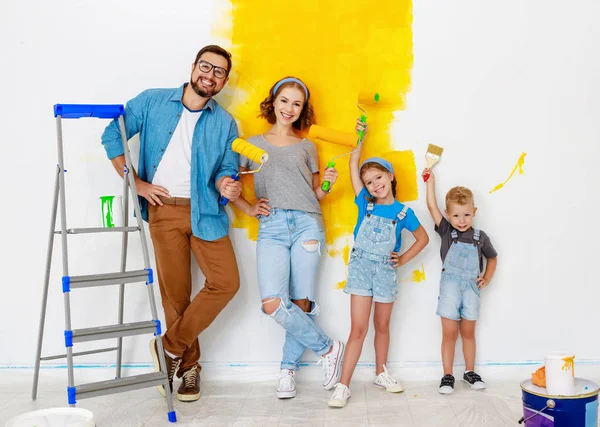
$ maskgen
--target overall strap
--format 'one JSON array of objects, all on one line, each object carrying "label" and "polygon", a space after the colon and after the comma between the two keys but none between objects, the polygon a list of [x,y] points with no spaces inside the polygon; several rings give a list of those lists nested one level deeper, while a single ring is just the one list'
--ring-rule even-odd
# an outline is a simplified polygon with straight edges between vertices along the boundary
[{"label": "overall strap", "polygon": [[396,217],[397,221],[399,222],[403,220],[406,216],[408,208],[408,206],[404,205],[403,209],[400,211]]},{"label": "overall strap", "polygon": [[451,234],[451,236],[453,243],[457,243],[458,241],[458,234],[456,229],[452,229]]}]

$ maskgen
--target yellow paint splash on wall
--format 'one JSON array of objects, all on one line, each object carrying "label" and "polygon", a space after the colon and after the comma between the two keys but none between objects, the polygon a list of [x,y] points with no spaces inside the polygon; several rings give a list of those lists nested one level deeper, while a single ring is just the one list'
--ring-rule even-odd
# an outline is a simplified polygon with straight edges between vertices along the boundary
[{"label": "yellow paint splash on wall", "polygon": [[416,270],[412,271],[412,281],[416,283],[426,280],[426,276],[423,262],[421,265],[421,270]]},{"label": "yellow paint splash on wall", "polygon": [[[257,119],[260,102],[267,96],[270,86],[283,77],[291,75],[302,78],[309,87],[318,125],[353,133],[359,111],[356,106],[358,93],[377,92],[381,95],[380,105],[365,107],[368,117],[369,131],[364,148],[364,156],[382,155],[393,163],[398,181],[398,200],[403,201],[417,200],[417,178],[414,157],[412,151],[396,151],[390,139],[389,130],[394,111],[404,108],[406,95],[410,88],[410,75],[413,61],[412,42],[412,5],[410,0],[378,0],[376,7],[366,7],[362,0],[309,0],[273,3],[269,0],[230,0],[217,0],[217,11],[224,16],[213,24],[213,34],[219,42],[228,46],[233,55],[233,71],[228,85],[219,98],[239,122],[246,137],[264,132],[270,127],[263,119]],[[348,156],[337,161],[339,178],[330,195],[321,203],[326,230],[326,240],[328,244],[351,233],[355,224],[357,212],[348,172]],[[322,171],[331,157],[347,152],[349,148],[315,140]],[[257,239],[258,222],[235,209],[233,227],[246,228],[251,239]],[[244,195],[250,201],[255,200],[251,177],[243,177]]]},{"label": "yellow paint splash on wall", "polygon": [[519,175],[523,174],[523,166],[526,154],[527,153],[523,152],[522,153],[517,163],[513,169],[510,175],[504,182],[499,184],[491,190],[490,190],[489,194],[493,194],[492,193],[497,191],[503,187],[513,176],[517,169],[518,167],[519,171]]}]

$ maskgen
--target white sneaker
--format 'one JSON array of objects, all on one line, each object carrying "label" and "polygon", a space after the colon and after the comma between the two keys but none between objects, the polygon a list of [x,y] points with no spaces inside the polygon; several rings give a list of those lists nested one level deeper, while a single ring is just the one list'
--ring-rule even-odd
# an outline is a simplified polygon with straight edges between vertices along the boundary
[{"label": "white sneaker", "polygon": [[277,390],[276,394],[277,398],[281,399],[292,398],[296,396],[295,375],[295,371],[290,369],[281,369],[278,382]]},{"label": "white sneaker", "polygon": [[392,393],[399,393],[403,391],[403,387],[400,383],[390,376],[384,364],[383,369],[385,370],[374,378],[374,385],[387,389],[385,390]]},{"label": "white sneaker", "polygon": [[345,385],[341,383],[337,383],[335,387],[334,391],[331,397],[328,401],[328,406],[333,407],[342,408],[346,406],[347,400],[351,397],[351,393],[349,388]]},{"label": "white sneaker", "polygon": [[329,390],[333,388],[335,384],[337,384],[341,375],[341,369],[343,358],[344,348],[344,344],[338,341],[333,341],[332,348],[329,354],[319,359],[318,364],[323,366],[325,376],[324,379],[323,386],[325,390]]}]

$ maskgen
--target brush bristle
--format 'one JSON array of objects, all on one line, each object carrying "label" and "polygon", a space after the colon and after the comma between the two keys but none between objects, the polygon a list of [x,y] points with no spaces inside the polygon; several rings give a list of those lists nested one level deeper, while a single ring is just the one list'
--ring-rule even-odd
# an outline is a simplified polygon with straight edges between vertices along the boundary
[{"label": "brush bristle", "polygon": [[433,154],[437,156],[441,156],[443,152],[443,148],[429,143],[427,153],[429,154]]}]

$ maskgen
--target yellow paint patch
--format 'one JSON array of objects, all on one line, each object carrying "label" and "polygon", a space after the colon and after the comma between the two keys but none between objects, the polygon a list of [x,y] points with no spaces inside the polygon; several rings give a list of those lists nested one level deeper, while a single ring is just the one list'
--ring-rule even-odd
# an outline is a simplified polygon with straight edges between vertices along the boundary
[{"label": "yellow paint patch", "polygon": [[424,268],[424,264],[422,262],[421,269],[422,270],[414,270],[412,273],[412,281],[416,283],[426,280],[426,276]]},{"label": "yellow paint patch", "polygon": [[566,357],[562,359],[564,362],[563,366],[562,366],[561,370],[571,370],[573,376],[574,378],[574,356],[570,356],[572,357]]},{"label": "yellow paint patch", "polygon": [[[381,101],[376,105],[364,105],[368,117],[369,131],[364,147],[364,157],[380,155],[395,149],[389,133],[394,111],[404,108],[406,95],[410,88],[410,76],[413,62],[412,41],[412,4],[410,0],[379,0],[376,7],[366,7],[363,0],[308,0],[293,2],[279,2],[275,7],[271,0],[231,0],[230,4],[223,0],[215,6],[222,17],[213,24],[213,34],[219,42],[227,46],[233,54],[233,70],[228,84],[218,98],[239,122],[246,137],[265,132],[270,125],[258,117],[260,103],[266,97],[271,86],[281,78],[291,75],[301,78],[309,87],[318,125],[353,133],[359,111],[356,106],[359,94],[365,92],[380,93]],[[328,244],[353,232],[357,213],[348,172],[348,156],[338,160],[339,179],[321,205],[326,229],[326,240]],[[417,200],[417,177],[414,156],[409,150],[385,154],[394,165],[398,182],[398,200],[403,201]],[[316,140],[321,171],[332,157],[348,152],[349,148]],[[233,226],[247,228],[250,239],[256,239],[258,227],[256,220],[234,209]],[[245,198],[255,200],[250,179],[243,178]],[[347,264],[347,250],[343,256]]]},{"label": "yellow paint patch", "polygon": [[513,176],[517,169],[518,167],[519,171],[519,174],[523,174],[523,166],[526,154],[525,152],[522,152],[517,164],[513,169],[511,173],[508,178],[504,182],[499,184],[491,190],[490,190],[489,194],[493,194],[492,193],[497,191],[503,187]]},{"label": "yellow paint patch", "polygon": [[336,289],[343,290],[345,286],[346,282],[346,280],[342,281],[341,281],[336,284]]}]

